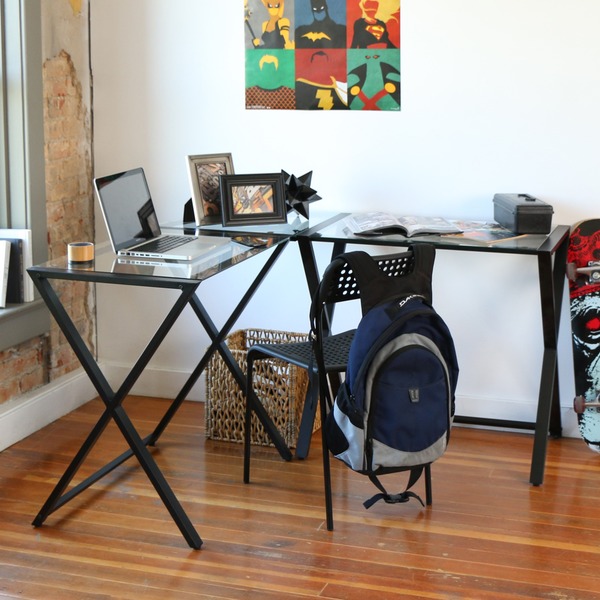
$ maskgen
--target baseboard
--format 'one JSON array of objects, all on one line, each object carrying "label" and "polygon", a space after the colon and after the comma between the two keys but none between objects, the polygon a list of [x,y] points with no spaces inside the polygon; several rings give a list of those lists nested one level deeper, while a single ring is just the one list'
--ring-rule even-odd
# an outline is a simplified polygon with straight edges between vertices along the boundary
[{"label": "baseboard", "polygon": [[82,368],[49,384],[17,398],[0,405],[0,451],[27,437],[35,432],[96,397],[97,393]]},{"label": "baseboard", "polygon": [[[131,394],[162,398],[175,398],[190,376],[189,372],[154,367],[149,365],[132,388]],[[102,370],[108,380],[116,389],[129,373],[130,366],[104,361],[102,365]],[[186,399],[196,401],[205,399],[205,378],[203,373],[197,382],[192,388]]]},{"label": "baseboard", "polygon": [[[81,369],[31,393],[0,405],[0,451],[25,438],[97,396],[97,392],[89,381],[84,371]],[[457,413],[464,415],[520,421],[531,421],[535,420],[536,406],[532,404],[503,399],[460,396],[457,399]],[[148,367],[132,390],[132,394],[166,398],[174,398],[187,380],[189,373]],[[579,434],[576,416],[572,408],[563,406],[561,410],[563,436],[579,438]],[[116,388],[129,372],[129,367],[125,365],[105,363],[100,366],[108,380]],[[205,377],[201,377],[188,396],[188,400],[205,400]]]},{"label": "baseboard", "polygon": [[[502,398],[484,398],[466,395],[461,395],[456,400],[457,412],[464,415],[507,420],[530,422],[535,421],[537,410],[536,402],[527,403],[519,400]],[[190,375],[186,372],[152,368],[148,368],[132,390],[134,394],[168,398],[174,398]],[[571,406],[561,406],[562,434],[567,437],[579,437],[577,418]],[[128,373],[128,367],[117,364],[103,364],[104,371],[111,381],[122,381]],[[205,379],[202,375],[188,396],[188,400],[205,400]]]},{"label": "baseboard", "polygon": [[[461,395],[456,398],[456,413],[464,416],[524,422],[535,422],[538,404],[524,402],[512,399],[498,398],[486,398]],[[567,406],[562,403],[561,410],[562,436],[579,438],[577,417],[571,405]]]},{"label": "baseboard", "polygon": [[[98,396],[97,392],[82,369],[79,369],[41,388],[0,405],[0,452],[17,442],[25,438]],[[189,377],[189,373],[151,368],[147,368],[132,390],[132,394],[144,395],[163,398],[174,398]],[[130,366],[101,363],[100,368],[115,390],[129,373]],[[204,398],[204,378],[202,377],[187,398],[191,400],[199,400]]]}]

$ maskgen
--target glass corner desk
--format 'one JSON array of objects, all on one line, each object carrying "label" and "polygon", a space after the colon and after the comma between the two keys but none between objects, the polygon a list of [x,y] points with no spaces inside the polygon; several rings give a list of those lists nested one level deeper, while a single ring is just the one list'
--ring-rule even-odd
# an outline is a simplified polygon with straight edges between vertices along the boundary
[{"label": "glass corner desk", "polygon": [[[196,228],[183,225],[183,230],[230,238],[239,235],[256,235],[267,240],[262,247],[247,247],[230,240],[218,253],[209,255],[191,264],[138,264],[134,261],[118,259],[107,244],[97,247],[94,265],[75,269],[62,257],[28,269],[36,287],[105,405],[105,409],[33,521],[34,526],[41,526],[48,516],[130,458],[135,456],[190,547],[198,550],[203,542],[147,448],[155,444],[200,376],[214,352],[219,352],[241,389],[246,390],[246,379],[225,342],[226,337],[262,282],[290,241],[298,242],[309,291],[312,297],[320,280],[313,247],[314,243],[330,242],[333,246],[332,257],[344,251],[348,244],[404,247],[412,241],[398,235],[382,236],[367,239],[350,234],[343,226],[343,213],[317,224],[289,225],[237,230],[226,230],[217,226]],[[62,303],[52,284],[59,280],[179,290],[179,296],[118,389],[112,389]],[[457,421],[499,426],[524,427],[535,431],[530,481],[535,485],[543,484],[548,432],[557,437],[562,435],[558,393],[557,346],[560,312],[564,285],[569,227],[558,226],[547,236],[534,236],[492,246],[450,242],[436,236],[411,240],[433,243],[438,249],[531,255],[537,257],[542,315],[544,351],[536,421],[532,424],[457,417]],[[189,304],[212,342],[152,433],[142,439],[124,408],[123,402],[183,310]],[[217,328],[196,292],[203,281],[269,249],[271,253],[221,329]],[[86,457],[111,421],[115,423],[129,446],[128,450],[76,485],[71,484]],[[291,452],[260,402],[252,402],[252,407],[283,459],[291,460]]]},{"label": "glass corner desk", "polygon": [[313,248],[315,243],[329,243],[333,246],[331,258],[346,250],[348,245],[359,244],[366,246],[406,247],[410,243],[432,243],[437,249],[444,250],[529,255],[537,258],[542,322],[543,354],[536,419],[533,423],[472,417],[456,415],[455,421],[461,423],[534,430],[534,440],[530,474],[530,483],[537,486],[543,483],[548,436],[560,437],[562,432],[559,396],[557,358],[557,348],[561,309],[564,288],[569,231],[569,226],[558,225],[547,235],[532,235],[522,236],[491,245],[486,245],[464,239],[459,240],[430,235],[407,239],[403,235],[358,236],[352,234],[344,224],[344,213],[299,234],[296,238],[299,245],[308,285],[312,296],[318,284],[319,276]]},{"label": "glass corner desk", "polygon": [[[28,269],[36,287],[95,388],[105,407],[103,412],[33,521],[34,526],[41,526],[48,516],[134,455],[191,548],[199,549],[203,542],[147,448],[154,445],[203,371],[215,350],[220,353],[241,389],[245,391],[246,379],[224,340],[256,291],[295,233],[292,228],[280,227],[281,233],[260,233],[264,246],[250,247],[231,241],[192,263],[165,262],[117,258],[108,244],[97,247],[94,263],[90,266],[76,267],[68,264],[66,256]],[[57,280],[178,290],[179,294],[160,325],[118,389],[113,390],[77,329],[53,286]],[[209,347],[152,433],[142,440],[122,403],[183,310],[189,304],[211,340]],[[271,253],[258,273],[221,329],[217,328],[195,291],[203,281],[269,249]],[[68,489],[87,456],[111,420],[116,424],[130,448],[89,477]],[[255,410],[282,457],[289,460],[292,456],[281,435],[269,420],[262,406],[257,406]],[[219,231],[201,233],[222,237],[233,237],[236,233]]]}]

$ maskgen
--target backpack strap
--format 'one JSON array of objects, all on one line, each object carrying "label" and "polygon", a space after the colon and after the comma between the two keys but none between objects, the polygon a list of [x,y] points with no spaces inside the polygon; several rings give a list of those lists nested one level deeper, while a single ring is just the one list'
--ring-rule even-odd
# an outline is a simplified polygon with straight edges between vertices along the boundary
[{"label": "backpack strap", "polygon": [[410,476],[405,491],[397,494],[389,494],[375,474],[369,474],[370,481],[379,489],[381,493],[376,494],[362,504],[367,509],[377,502],[382,499],[387,503],[391,504],[408,502],[412,498],[416,498],[424,508],[425,505],[420,497],[409,489],[419,480],[423,472],[425,466],[420,466],[410,468]]},{"label": "backpack strap", "polygon": [[408,246],[414,255],[414,266],[411,272],[401,277],[390,277],[381,271],[375,259],[364,251],[355,251],[342,254],[337,257],[343,259],[350,265],[358,283],[361,295],[361,305],[363,314],[378,304],[388,299],[414,294],[422,295],[428,303],[432,303],[432,279],[435,256],[435,247],[430,244],[415,244]]}]

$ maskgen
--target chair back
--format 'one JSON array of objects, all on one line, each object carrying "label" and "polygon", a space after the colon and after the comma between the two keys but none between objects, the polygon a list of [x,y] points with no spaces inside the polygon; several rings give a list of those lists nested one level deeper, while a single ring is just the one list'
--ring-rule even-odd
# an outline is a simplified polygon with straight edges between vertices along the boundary
[{"label": "chair back", "polygon": [[[313,332],[320,336],[328,332],[335,304],[352,300],[360,299],[363,314],[382,299],[382,294],[390,295],[389,276],[398,281],[393,287],[393,296],[400,296],[410,293],[421,293],[428,302],[432,302],[431,275],[435,254],[435,248],[428,244],[411,245],[408,250],[398,253],[375,257],[377,268],[371,275],[368,288],[362,289],[352,268],[344,254],[334,258],[325,271],[311,305],[311,323]],[[358,256],[365,254],[359,251],[351,253]]]}]

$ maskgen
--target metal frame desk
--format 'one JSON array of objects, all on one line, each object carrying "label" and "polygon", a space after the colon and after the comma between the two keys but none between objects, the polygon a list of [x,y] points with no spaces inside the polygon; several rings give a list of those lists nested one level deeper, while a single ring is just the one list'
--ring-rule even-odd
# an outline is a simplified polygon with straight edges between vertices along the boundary
[{"label": "metal frame desk", "polygon": [[[268,242],[265,247],[249,248],[230,241],[216,256],[209,256],[190,265],[185,264],[165,266],[142,264],[117,259],[107,244],[97,249],[94,264],[88,267],[72,267],[64,257],[27,269],[39,292],[105,405],[105,409],[33,521],[34,526],[41,526],[48,516],[130,458],[135,456],[190,547],[198,550],[202,544],[201,539],[148,449],[156,443],[206,366],[215,350],[220,353],[241,389],[245,390],[246,378],[226,344],[225,338],[292,237],[293,233],[261,234]],[[113,390],[66,310],[52,284],[59,280],[177,290],[179,294],[162,322],[118,389]],[[186,306],[190,306],[210,338],[211,343],[196,367],[151,434],[142,439],[123,406],[124,400],[175,322]],[[218,329],[196,293],[202,281],[270,248],[272,252],[222,328]],[[130,448],[89,477],[68,489],[87,456],[111,421],[116,424]],[[260,419],[282,456],[289,460],[291,456],[285,442],[260,406],[256,411]],[[227,237],[233,233],[212,232],[212,235]]]},{"label": "metal frame desk", "polygon": [[296,236],[299,245],[308,285],[312,296],[320,280],[313,245],[325,242],[333,245],[331,258],[345,251],[347,245],[359,244],[373,246],[405,246],[410,243],[427,242],[442,250],[528,255],[537,258],[544,348],[536,418],[535,422],[526,422],[456,416],[454,421],[464,423],[535,430],[530,475],[530,483],[537,486],[543,484],[548,436],[560,437],[562,433],[558,382],[557,347],[565,277],[569,227],[561,225],[555,227],[548,236],[533,235],[518,238],[489,246],[467,240],[456,241],[440,236],[426,236],[408,239],[401,235],[355,236],[343,225],[343,213]]},{"label": "metal frame desk", "polygon": [[[313,245],[324,241],[333,244],[332,258],[345,250],[348,244],[383,246],[405,246],[412,241],[396,234],[369,238],[354,236],[343,229],[341,214],[306,230],[258,234],[268,239],[267,247],[247,248],[231,242],[227,245],[228,251],[188,272],[175,274],[172,268],[119,262],[109,248],[97,249],[95,262],[91,267],[75,268],[69,266],[65,257],[28,269],[35,285],[105,405],[105,409],[33,521],[34,526],[41,526],[48,516],[133,456],[137,459],[190,547],[198,550],[203,542],[147,448],[156,443],[206,366],[215,350],[220,353],[241,389],[245,391],[246,379],[225,342],[225,338],[291,239],[298,242],[310,295],[318,288],[319,276]],[[178,290],[180,294],[119,388],[113,391],[51,283],[60,280]],[[530,255],[537,257],[540,293],[544,350],[536,422],[529,423],[457,417],[460,422],[531,429],[535,431],[530,479],[533,485],[543,484],[548,432],[557,437],[562,434],[558,391],[557,342],[565,274],[569,227],[559,225],[549,235],[489,246],[450,242],[436,236],[427,236],[426,241],[435,245],[437,249]],[[212,342],[152,433],[142,439],[123,406],[123,402],[183,310],[189,304]],[[216,326],[196,293],[203,280],[261,253],[271,247],[271,254],[221,329]],[[111,421],[116,424],[130,448],[89,477],[68,489],[87,456]],[[260,402],[254,402],[252,407],[283,459],[291,460],[291,452]],[[202,228],[202,234],[230,237],[237,233],[216,228]]]}]

